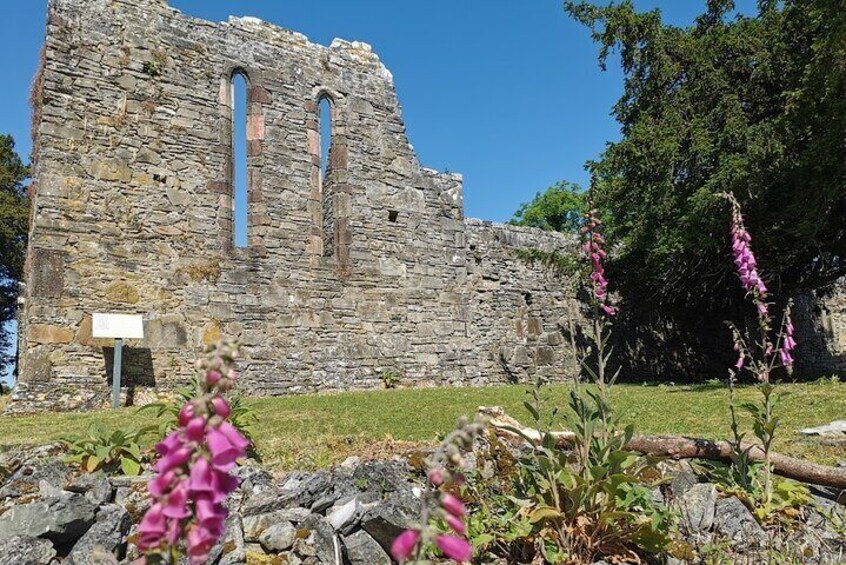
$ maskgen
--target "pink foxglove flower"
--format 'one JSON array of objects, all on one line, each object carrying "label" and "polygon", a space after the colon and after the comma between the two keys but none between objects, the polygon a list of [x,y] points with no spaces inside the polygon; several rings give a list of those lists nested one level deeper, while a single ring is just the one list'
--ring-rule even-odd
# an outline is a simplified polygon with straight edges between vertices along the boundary
[{"label": "pink foxglove flower", "polygon": [[735,330],[735,348],[739,353],[739,358],[735,366],[738,371],[744,367],[748,361],[761,383],[770,383],[770,371],[779,364],[789,370],[795,362],[792,353],[796,345],[793,335],[794,330],[791,318],[791,302],[785,309],[781,330],[777,335],[776,345],[771,338],[772,322],[768,297],[768,289],[761,277],[757,261],[752,251],[751,244],[752,238],[745,225],[739,202],[732,194],[722,194],[730,201],[732,208],[731,233],[731,252],[741,283],[757,310],[759,331],[761,338],[755,341],[762,358],[757,359],[740,334]]},{"label": "pink foxglove flower", "polygon": [[459,562],[469,562],[472,558],[473,552],[472,547],[468,541],[460,537],[449,535],[439,535],[436,539],[436,543],[445,556]]},{"label": "pink foxglove flower", "polygon": [[397,562],[401,563],[407,560],[412,554],[416,548],[421,536],[420,531],[416,530],[407,530],[398,536],[393,542],[391,548],[391,555]]},{"label": "pink foxglove flower", "polygon": [[228,512],[223,505],[229,494],[237,488],[238,480],[229,473],[235,461],[245,455],[250,443],[227,420],[231,414],[229,406],[220,394],[230,389],[234,383],[227,375],[236,375],[231,368],[237,355],[236,347],[221,344],[209,352],[209,357],[198,360],[197,367],[204,372],[199,381],[199,397],[188,403],[180,410],[177,420],[179,427],[155,447],[160,457],[154,467],[158,475],[148,482],[148,489],[154,500],[138,528],[139,537],[137,544],[140,550],[149,553],[173,553],[183,539],[187,556],[191,564],[206,563],[211,549],[222,535]]},{"label": "pink foxglove flower", "polygon": [[783,366],[790,367],[794,364],[794,360],[792,353],[797,344],[794,338],[794,328],[791,317],[790,305],[785,312],[783,337],[781,347],[779,354],[780,360]]},{"label": "pink foxglove flower", "polygon": [[617,313],[617,309],[608,303],[608,281],[605,275],[603,261],[607,256],[607,252],[602,248],[605,244],[605,239],[598,230],[603,223],[598,219],[596,210],[592,210],[585,215],[586,224],[580,230],[585,241],[582,247],[590,260],[591,270],[589,277],[593,288],[592,292],[600,310],[610,317]]},{"label": "pink foxglove flower", "polygon": [[460,517],[457,517],[453,515],[448,515],[445,519],[448,526],[459,535],[466,535],[466,526]]},{"label": "pink foxglove flower", "polygon": [[[413,556],[422,554],[425,547],[436,546],[445,557],[460,562],[471,561],[473,553],[472,545],[465,539],[467,528],[464,521],[467,511],[465,504],[455,495],[441,490],[441,487],[452,486],[455,490],[464,484],[465,478],[458,470],[464,463],[461,450],[471,449],[475,437],[484,430],[485,424],[480,420],[470,423],[462,418],[457,428],[446,437],[440,447],[428,458],[427,487],[423,497],[423,512],[421,523],[404,532],[397,537],[392,544],[391,553],[396,561],[403,563]],[[443,520],[455,535],[444,533],[439,527],[432,524],[433,519]]]},{"label": "pink foxglove flower", "polygon": [[466,512],[466,507],[458,498],[451,494],[447,493],[441,497],[441,505],[444,510],[456,517],[460,518],[464,516]]}]

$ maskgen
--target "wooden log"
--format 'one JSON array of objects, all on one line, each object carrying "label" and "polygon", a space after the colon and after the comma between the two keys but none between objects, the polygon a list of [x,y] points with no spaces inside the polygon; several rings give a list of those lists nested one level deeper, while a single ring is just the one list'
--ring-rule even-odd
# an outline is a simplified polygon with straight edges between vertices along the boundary
[{"label": "wooden log", "polygon": [[[677,436],[636,436],[626,445],[626,449],[648,455],[664,457],[677,460],[693,458],[731,462],[732,447],[729,442]],[[775,473],[785,477],[817,485],[839,488],[846,488],[846,469],[818,464],[770,452],[770,460]],[[478,412],[488,418],[489,425],[499,435],[517,437],[521,434],[538,442],[541,435],[539,431],[522,425],[516,420],[506,414],[502,408],[481,406]],[[574,433],[569,431],[552,432],[558,447],[567,448],[571,446],[575,437]],[[753,444],[744,443],[741,448],[749,450],[749,456],[754,461],[762,461],[764,454],[761,448]],[[519,434],[512,430],[519,430]]]}]

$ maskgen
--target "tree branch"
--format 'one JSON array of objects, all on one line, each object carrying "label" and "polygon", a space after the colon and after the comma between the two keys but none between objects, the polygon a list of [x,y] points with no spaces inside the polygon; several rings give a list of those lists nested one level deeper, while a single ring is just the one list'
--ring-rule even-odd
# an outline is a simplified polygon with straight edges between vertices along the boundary
[{"label": "tree branch", "polygon": [[[626,445],[626,449],[648,455],[664,457],[677,460],[693,458],[731,462],[732,447],[728,442],[678,436],[636,436]],[[770,457],[774,472],[785,477],[817,485],[839,488],[846,488],[846,469],[821,465],[771,452]],[[507,415],[501,407],[488,407],[480,406],[478,412],[489,419],[489,425],[497,435],[514,438],[519,438],[521,434],[533,440],[540,440],[541,432],[524,426],[513,418]],[[570,448],[576,435],[569,431],[552,432],[558,448]],[[754,461],[763,461],[763,452],[759,447],[752,444],[742,444],[743,449],[750,448],[749,457]],[[519,430],[520,434],[511,430]]]}]

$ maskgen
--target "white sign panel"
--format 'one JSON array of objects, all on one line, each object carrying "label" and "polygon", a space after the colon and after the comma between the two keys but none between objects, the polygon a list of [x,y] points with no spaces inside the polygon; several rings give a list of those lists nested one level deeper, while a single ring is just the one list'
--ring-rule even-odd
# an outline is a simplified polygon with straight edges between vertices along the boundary
[{"label": "white sign panel", "polygon": [[137,339],[143,339],[143,319],[141,315],[94,313],[92,316],[92,336],[95,338],[114,338]]}]

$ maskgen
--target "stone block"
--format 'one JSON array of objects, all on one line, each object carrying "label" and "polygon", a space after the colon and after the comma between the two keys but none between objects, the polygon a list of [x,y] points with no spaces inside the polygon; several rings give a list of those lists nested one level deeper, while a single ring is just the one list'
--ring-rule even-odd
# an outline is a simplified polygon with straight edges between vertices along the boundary
[{"label": "stone block", "polygon": [[259,113],[251,113],[247,119],[247,141],[264,140],[266,135],[264,114]]},{"label": "stone block", "polygon": [[137,304],[140,299],[139,293],[136,287],[130,283],[118,281],[110,284],[106,290],[106,299],[112,302],[126,304]]},{"label": "stone block", "polygon": [[[25,365],[26,369],[22,374],[20,378],[21,382],[34,383],[44,383],[49,382],[52,376],[52,363],[50,359],[50,352],[44,348],[40,348],[34,349],[30,348],[25,354]],[[31,333],[27,335],[32,339]]]},{"label": "stone block", "polygon": [[554,349],[551,347],[547,347],[538,347],[536,352],[537,358],[537,363],[540,365],[550,365],[554,364],[555,358]]},{"label": "stone block", "polygon": [[37,298],[57,298],[62,295],[64,284],[64,263],[66,254],[64,251],[38,248],[33,248],[31,257],[32,267],[32,297]]},{"label": "stone block", "polygon": [[74,335],[73,330],[67,327],[45,324],[29,324],[27,334],[30,341],[36,344],[68,344],[72,342]]},{"label": "stone block", "polygon": [[203,327],[201,341],[204,346],[209,346],[218,342],[221,338],[221,333],[219,324],[215,321],[213,321],[208,323]]},{"label": "stone block", "polygon": [[89,171],[95,179],[109,181],[118,181],[126,183],[130,182],[133,176],[131,168],[125,163],[117,161],[107,160],[95,160],[89,167]]}]

